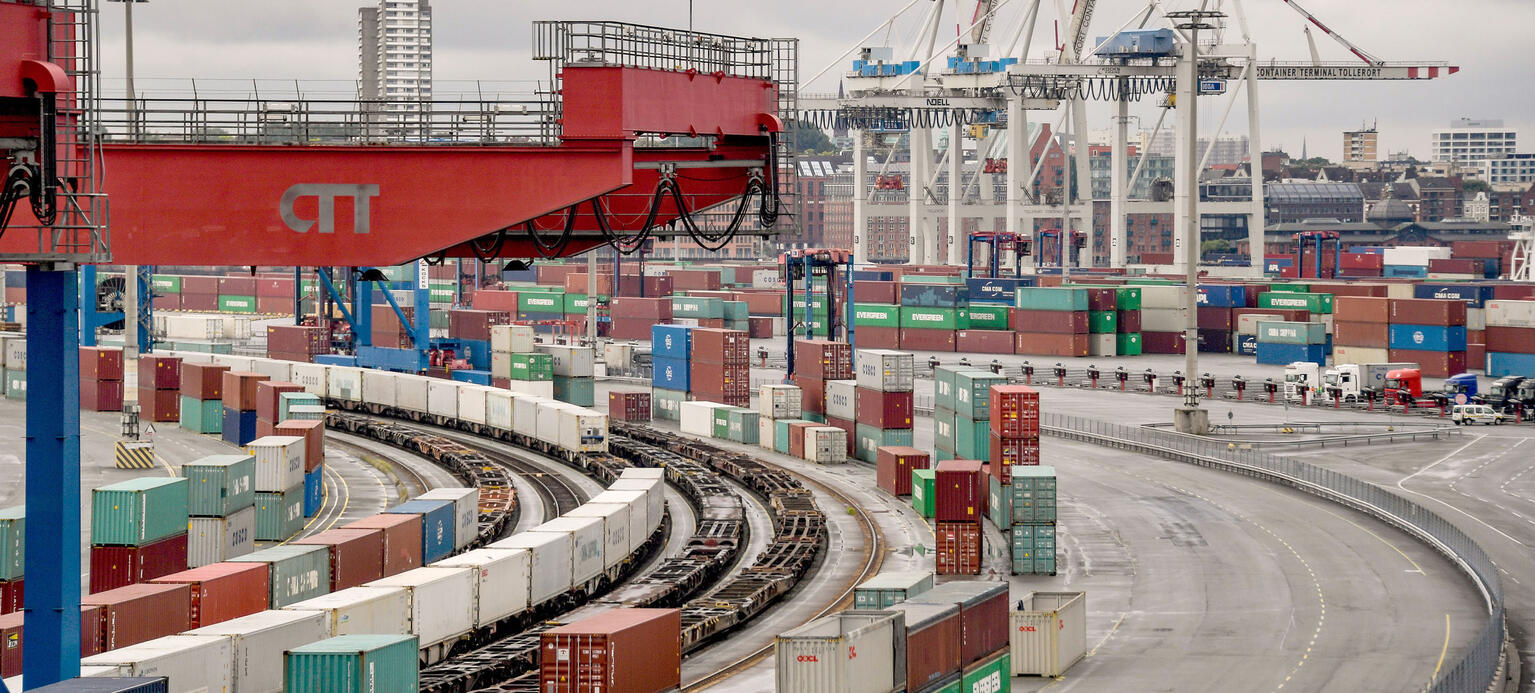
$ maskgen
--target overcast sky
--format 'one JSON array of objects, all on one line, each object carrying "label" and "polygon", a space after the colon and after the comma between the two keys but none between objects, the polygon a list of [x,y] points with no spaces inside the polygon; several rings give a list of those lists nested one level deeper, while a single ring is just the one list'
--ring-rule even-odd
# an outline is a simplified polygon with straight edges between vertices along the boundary
[{"label": "overcast sky", "polygon": [[[1306,0],[1305,6],[1342,35],[1384,60],[1443,60],[1462,67],[1458,75],[1433,81],[1265,83],[1260,95],[1264,150],[1280,146],[1298,157],[1305,136],[1310,155],[1340,156],[1342,131],[1378,121],[1382,153],[1404,150],[1427,159],[1429,131],[1459,117],[1500,118],[1520,130],[1520,150],[1535,152],[1535,65],[1528,56],[1528,29],[1535,24],[1535,3],[1528,0],[1478,0],[1470,4],[1439,0]],[[264,0],[256,4],[203,0],[152,0],[135,6],[135,68],[140,93],[150,96],[198,77],[201,90],[259,79],[263,91],[293,80],[355,80],[357,62],[356,3],[334,0]],[[684,0],[563,0],[559,2],[516,0],[435,0],[434,70],[439,94],[464,86],[456,80],[483,80],[503,89],[512,81],[544,79],[547,67],[529,60],[531,21],[538,19],[600,19],[686,27],[689,4]],[[771,3],[718,0],[695,3],[694,26],[703,32],[801,38],[801,75],[807,79],[835,61],[836,67],[806,90],[832,93],[846,62],[836,58],[906,4],[906,0],[781,0]],[[1279,0],[1242,0],[1261,58],[1304,59],[1309,56],[1301,17]],[[124,66],[123,4],[102,2],[102,67],[108,90],[121,88]],[[1132,0],[1099,0],[1089,36],[1107,35],[1146,4]],[[919,0],[891,29],[868,41],[874,45],[908,46],[922,13],[934,0]],[[1045,0],[1029,57],[1042,57],[1054,41],[1056,2]],[[1002,43],[1026,5],[1025,0],[1005,0],[992,43]],[[1201,109],[1203,135],[1209,133],[1225,108],[1224,100],[1206,99]],[[1344,60],[1350,56],[1320,33],[1316,38],[1323,59]],[[954,37],[960,20],[949,1],[940,43]],[[1245,132],[1245,109],[1239,103],[1224,132]],[[1090,128],[1108,128],[1106,106],[1090,109]],[[1149,130],[1155,122],[1156,109],[1142,103],[1135,108]],[[1196,0],[1167,0],[1163,5],[1179,10]],[[1240,37],[1234,17],[1228,21],[1231,38]],[[974,2],[964,0],[960,13],[968,17]]]}]

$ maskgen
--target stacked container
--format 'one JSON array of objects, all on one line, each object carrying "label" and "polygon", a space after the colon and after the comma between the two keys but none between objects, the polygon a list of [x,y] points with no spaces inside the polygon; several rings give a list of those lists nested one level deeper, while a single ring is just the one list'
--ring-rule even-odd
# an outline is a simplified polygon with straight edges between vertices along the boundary
[{"label": "stacked container", "polygon": [[268,325],[267,330],[267,358],[281,360],[310,363],[314,355],[330,353],[330,334],[326,327],[299,325]]},{"label": "stacked container", "polygon": [[825,425],[844,431],[847,447],[844,453],[846,457],[851,457],[855,454],[856,441],[857,392],[856,380],[825,380],[824,402],[825,416]]},{"label": "stacked container", "polygon": [[[880,447],[909,447],[913,445],[914,397],[913,391],[915,360],[911,353],[876,349],[859,351],[856,361],[856,457],[867,462],[877,462]],[[907,477],[901,473],[895,473],[895,477]]]},{"label": "stacked container", "polygon": [[608,413],[610,421],[621,421],[648,422],[652,419],[651,392],[622,391],[609,392],[608,407]]},{"label": "stacked container", "polygon": [[223,417],[222,386],[223,375],[230,370],[228,366],[205,363],[183,362],[180,367],[180,403],[179,408],[180,426],[195,433],[210,434],[221,433]]},{"label": "stacked container", "polygon": [[994,497],[1007,498],[1008,516],[993,515],[998,527],[1010,540],[1012,573],[1016,575],[1031,574],[1056,575],[1057,480],[1054,468],[1050,466],[1016,466],[1012,472],[1012,483],[1008,486],[999,486],[993,478]]},{"label": "stacked container", "polygon": [[964,367],[939,367],[935,373],[935,397],[934,426],[935,456],[936,460],[959,459],[990,459],[990,411],[991,389],[992,385],[1006,385],[1007,378],[987,370]]},{"label": "stacked container", "polygon": [[1465,372],[1467,368],[1467,303],[1462,300],[1434,299],[1389,299],[1389,360],[1393,362],[1416,362],[1420,365],[1422,376],[1445,378]]},{"label": "stacked container", "polygon": [[[673,314],[670,297],[615,297],[610,302],[610,310],[612,317],[609,330],[609,336],[615,339],[645,340],[652,337],[652,326],[671,322]],[[647,292],[647,296],[653,296]]]},{"label": "stacked container", "polygon": [[1233,353],[1236,349],[1237,320],[1235,310],[1248,307],[1248,286],[1236,284],[1201,284],[1198,288],[1197,299],[1198,303],[1197,318],[1200,351],[1218,353]]},{"label": "stacked container", "polygon": [[1015,334],[1015,353],[1020,354],[1074,357],[1090,355],[1091,338],[1088,290],[1080,288],[1058,288],[1020,287],[1015,291],[1014,308],[1008,321]]},{"label": "stacked container", "polygon": [[1140,328],[1143,353],[1170,354],[1184,354],[1186,322],[1184,313],[1187,303],[1188,290],[1186,286],[1165,284],[1140,285],[1141,295]]},{"label": "stacked container", "polygon": [[187,566],[194,568],[224,561],[253,551],[256,539],[255,478],[256,463],[253,455],[219,455],[204,458],[181,466],[181,474],[187,484],[188,535]]},{"label": "stacked container", "polygon": [[313,396],[307,394],[302,386],[294,383],[267,380],[256,382],[256,425],[255,436],[259,438],[274,434],[275,425],[281,420],[282,399],[285,394],[301,394],[309,401],[314,401]]},{"label": "stacked container", "polygon": [[877,486],[896,497],[913,494],[913,476],[915,471],[929,469],[931,465],[931,455],[914,447],[887,446],[878,448],[876,452],[876,460]]},{"label": "stacked container", "polygon": [[123,353],[120,348],[100,347],[81,347],[79,351],[79,372],[80,404],[82,410],[104,412],[121,411],[124,392],[124,376]]},{"label": "stacked container", "polygon": [[584,407],[592,407],[595,402],[595,351],[592,347],[545,344],[535,345],[536,352],[549,355],[551,360],[553,399]]},{"label": "stacked container", "polygon": [[759,427],[758,444],[765,449],[788,453],[788,425],[783,426],[785,432],[781,441],[779,434],[780,422],[801,421],[802,393],[799,387],[793,385],[772,383],[760,386],[758,398],[758,417]]},{"label": "stacked container", "polygon": [[22,610],[24,596],[25,542],[25,506],[16,506],[8,508],[0,509],[0,616]]},{"label": "stacked container", "polygon": [[553,370],[553,357],[548,354],[534,353],[511,353],[504,355],[507,371],[510,375],[506,385],[512,392],[547,399],[554,399]]},{"label": "stacked container", "polygon": [[135,584],[82,596],[82,631],[86,630],[84,611],[89,610],[94,612],[91,625],[97,629],[94,644],[96,652],[110,651],[185,631],[190,628],[191,588],[186,584]]},{"label": "stacked container", "polygon": [[1334,304],[1333,343],[1335,364],[1352,364],[1385,363],[1390,361],[1390,299],[1386,298],[1354,296],[1336,296]]},{"label": "stacked container", "polygon": [[970,329],[968,308],[969,302],[969,288],[962,284],[903,283],[899,286],[901,339],[900,346],[904,349],[927,351],[952,352],[958,349],[958,332]]},{"label": "stacked container", "polygon": [[1013,639],[1009,619],[1011,604],[1009,590],[1006,582],[958,580],[944,583],[908,599],[912,605],[940,605],[957,609],[959,613],[960,646],[959,659],[960,676],[953,683],[961,684],[957,691],[1006,691],[1010,680],[1009,663],[1010,659],[1009,646]]},{"label": "stacked container", "polygon": [[652,353],[652,418],[659,420],[680,420],[679,404],[687,400],[690,387],[691,328],[686,326],[657,324],[651,327]]},{"label": "stacked container", "polygon": [[1125,356],[1142,354],[1143,350],[1141,330],[1142,330],[1142,296],[1140,287],[1116,287],[1115,354]]},{"label": "stacked container", "polygon": [[[900,343],[900,318],[901,306],[894,303],[894,282],[855,282],[854,287],[855,299],[853,321],[858,341],[866,343],[895,345]],[[890,298],[881,296],[881,303],[865,303],[864,293],[876,290],[859,287],[865,284],[888,285]]]},{"label": "stacked container", "polygon": [[528,354],[534,352],[534,330],[532,326],[520,325],[495,325],[490,327],[489,348],[489,368],[494,384],[495,380],[509,381],[513,379],[513,362],[515,354]]},{"label": "stacked container", "polygon": [[299,437],[287,436],[269,436],[249,442],[246,452],[254,458],[255,518],[255,538],[260,541],[284,541],[300,530],[304,525],[305,485],[305,440]]},{"label": "stacked container", "polygon": [[1517,375],[1529,376],[1535,373],[1535,301],[1493,300],[1487,302],[1485,318],[1486,360],[1486,374],[1490,377]]},{"label": "stacked container", "polygon": [[904,690],[906,669],[904,636],[905,630],[900,616],[883,611],[857,611],[833,614],[792,629],[775,637],[775,691],[820,691],[870,693]]},{"label": "stacked container", "polygon": [[794,342],[795,371],[792,382],[801,389],[802,418],[820,423],[825,423],[827,413],[825,400],[827,392],[826,382],[832,380],[853,380],[852,350],[849,344],[827,340],[799,340]]},{"label": "stacked container", "polygon": [[937,573],[942,574],[980,574],[983,552],[981,519],[985,515],[986,493],[982,464],[979,460],[945,460],[939,462],[935,470],[934,499],[935,538],[937,543]]},{"label": "stacked container", "polygon": [[258,418],[258,404],[257,387],[259,382],[269,380],[267,375],[250,372],[225,371],[222,375],[222,394],[223,414],[222,435],[224,440],[238,446],[243,446],[256,438],[256,425]]},{"label": "stacked container", "polygon": [[749,336],[746,331],[730,329],[695,328],[691,330],[690,384],[689,391],[694,399],[721,403],[736,407],[747,407],[750,401]]},{"label": "stacked container", "polygon": [[163,477],[144,477],[97,488],[92,491],[91,523],[90,590],[95,593],[139,583],[187,569],[188,487],[186,479]]},{"label": "stacked container", "polygon": [[184,584],[190,587],[189,616],[190,628],[198,628],[265,611],[268,607],[269,565],[264,563],[221,562],[171,574],[149,581],[155,584]]},{"label": "stacked container", "polygon": [[1296,362],[1310,362],[1322,366],[1326,366],[1327,325],[1317,322],[1258,322],[1256,362],[1261,364],[1284,365]]},{"label": "stacked container", "polygon": [[140,419],[155,422],[178,422],[180,418],[179,409],[180,402],[181,358],[165,356],[144,355],[138,358],[138,399],[140,410]]},{"label": "stacked container", "polygon": [[681,633],[680,611],[676,609],[626,608],[608,611],[544,631],[540,636],[539,691],[599,691],[611,693],[649,693],[680,689]]}]

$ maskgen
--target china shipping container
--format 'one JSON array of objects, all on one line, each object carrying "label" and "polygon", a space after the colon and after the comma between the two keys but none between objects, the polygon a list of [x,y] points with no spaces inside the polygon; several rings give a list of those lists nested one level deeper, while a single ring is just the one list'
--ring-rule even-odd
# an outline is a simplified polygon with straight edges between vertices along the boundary
[{"label": "china shipping container", "polygon": [[778,635],[774,640],[776,690],[810,693],[887,693],[905,688],[905,654],[907,650],[901,616],[886,612],[858,611],[835,614],[821,618]]},{"label": "china shipping container", "polygon": [[881,609],[913,598],[931,589],[934,584],[934,576],[930,571],[893,571],[881,573],[855,587],[853,609]]},{"label": "china shipping container", "polygon": [[384,576],[384,533],[378,530],[360,529],[332,529],[293,541],[293,545],[311,545],[326,546],[329,555],[330,571],[329,590],[333,592],[361,585]]},{"label": "china shipping container", "polygon": [[1020,601],[1020,608],[1009,613],[1012,675],[1059,676],[1084,657],[1086,652],[1085,604],[1086,596],[1084,592],[1032,592]]},{"label": "china shipping container", "polygon": [[959,607],[963,642],[961,664],[967,666],[1007,647],[1010,635],[1008,617],[1011,606],[1008,585],[1004,582],[965,580],[954,580],[938,585],[910,599],[915,602],[953,604]]},{"label": "china shipping container", "polygon": [[188,533],[183,533],[134,546],[97,545],[90,548],[89,575],[90,592],[103,592],[128,585],[146,582],[159,577],[186,570]]},{"label": "china shipping container", "polygon": [[101,634],[99,639],[102,651],[112,650],[185,631],[190,628],[190,586],[182,584],[135,584],[82,597],[82,604],[101,607]]},{"label": "china shipping container", "polygon": [[976,460],[946,460],[936,464],[936,478],[935,519],[940,522],[979,522],[984,513],[986,488],[981,473],[981,462]]},{"label": "china shipping container", "polygon": [[961,574],[976,575],[980,573],[983,554],[981,526],[978,515],[975,521],[954,522],[938,521],[935,527],[935,538],[937,546],[936,566],[938,574]]},{"label": "china shipping container", "polygon": [[189,586],[189,620],[191,629],[206,626],[266,610],[268,606],[269,565],[264,563],[240,563],[224,562],[179,572],[151,580],[157,584],[185,584]]},{"label": "china shipping container", "polygon": [[876,461],[878,486],[893,495],[900,496],[912,493],[912,470],[925,469],[930,466],[930,454],[913,447],[892,447],[878,447]]},{"label": "china shipping container", "polygon": [[329,637],[352,634],[409,634],[410,594],[405,588],[359,586],[320,596],[286,606],[285,610],[322,612],[325,616]]},{"label": "china shipping container", "polygon": [[906,678],[908,689],[922,690],[960,672],[963,636],[959,608],[953,604],[911,602],[907,601],[884,607],[888,611],[902,614],[906,635]]},{"label": "china shipping container", "polygon": [[264,563],[269,565],[269,608],[275,609],[328,592],[330,583],[329,568],[329,552],[325,546],[289,545],[272,547],[231,559],[233,563]]},{"label": "china shipping container", "polygon": [[418,647],[416,637],[411,635],[350,634],[333,638],[295,648],[285,654],[283,666],[283,690],[287,693],[415,693],[418,689]]},{"label": "china shipping container", "polygon": [[163,676],[169,679],[169,691],[233,691],[231,644],[228,638],[214,636],[172,635],[122,648],[106,651],[81,660],[81,668],[97,666],[114,667],[118,676]]},{"label": "china shipping container", "polygon": [[540,689],[546,693],[574,693],[592,691],[611,693],[649,693],[680,688],[681,632],[680,610],[674,609],[630,608],[614,610],[545,631],[540,637]]}]

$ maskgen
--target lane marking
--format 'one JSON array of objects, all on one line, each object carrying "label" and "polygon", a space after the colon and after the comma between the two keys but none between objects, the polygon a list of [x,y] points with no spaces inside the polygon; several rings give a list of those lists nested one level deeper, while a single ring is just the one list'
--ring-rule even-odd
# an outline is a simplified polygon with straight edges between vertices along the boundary
[{"label": "lane marking", "polygon": [[1472,445],[1482,441],[1484,437],[1477,437],[1459,448],[1430,464],[1404,477],[1397,482],[1398,487],[1402,487],[1403,483],[1436,466],[1455,457],[1461,452]]},{"label": "lane marking", "polygon": [[322,492],[322,504],[314,516],[310,518],[300,530],[292,536],[277,544],[276,546],[282,546],[296,539],[306,535],[306,532],[318,521],[324,516],[326,508],[330,501],[329,495]]},{"label": "lane marking", "polygon": [[1430,680],[1430,686],[1437,681],[1445,659],[1450,641],[1451,629],[1451,619],[1450,615],[1447,611],[1445,614],[1445,638],[1441,653]]},{"label": "lane marking", "polygon": [[1413,570],[1407,571],[1406,572],[1426,575],[1425,571],[1409,555],[1404,552],[1396,545],[1368,528],[1358,524],[1343,516],[1321,507],[1316,508],[1316,509],[1341,520],[1357,528],[1375,538],[1389,547],[1394,551],[1400,555],[1413,566]]},{"label": "lane marking", "polygon": [[348,509],[351,503],[350,490],[349,485],[342,475],[341,475],[326,465],[322,467],[327,473],[331,474],[333,478],[340,486],[338,489],[340,495],[341,503],[340,507],[336,511],[334,517],[326,527],[324,531],[331,529],[343,516]]},{"label": "lane marking", "polygon": [[[1448,502],[1434,496],[1407,488],[1404,485],[1406,481],[1439,464],[1453,457],[1466,448],[1484,438],[1478,438],[1462,447],[1429,465],[1397,481],[1396,486],[1401,490],[1433,501],[1451,509],[1474,521],[1522,548],[1529,548],[1526,544],[1478,517]],[[1520,439],[1521,442],[1527,439]]]},{"label": "lane marking", "polygon": [[1099,649],[1115,634],[1123,621],[1126,618],[1127,612],[1120,612],[1108,631],[1104,636],[1086,655],[1086,657],[1093,657]]}]

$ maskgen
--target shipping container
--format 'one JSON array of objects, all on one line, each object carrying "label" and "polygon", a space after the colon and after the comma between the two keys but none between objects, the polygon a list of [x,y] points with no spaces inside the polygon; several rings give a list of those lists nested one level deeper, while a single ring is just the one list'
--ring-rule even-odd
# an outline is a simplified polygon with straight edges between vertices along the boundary
[{"label": "shipping container", "polygon": [[856,380],[826,380],[825,385],[825,412],[828,417],[851,420],[856,418],[857,401],[856,396]]},{"label": "shipping container", "polygon": [[1017,308],[1027,310],[1070,311],[1087,311],[1089,307],[1087,290],[1075,288],[1020,287],[1015,290],[1013,306]]},{"label": "shipping container", "polygon": [[983,514],[986,491],[981,472],[981,462],[973,460],[945,460],[936,465],[936,519],[940,522],[979,522]]},{"label": "shipping container", "polygon": [[1011,572],[1016,575],[1055,575],[1057,571],[1057,548],[1054,523],[1038,522],[1031,524],[1017,524],[1012,527],[1009,539],[1012,564]]},{"label": "shipping container", "polygon": [[1320,344],[1301,345],[1258,341],[1255,361],[1260,364],[1277,365],[1286,365],[1296,362],[1310,362],[1325,366],[1326,360],[1325,345]]},{"label": "shipping container", "polygon": [[811,426],[804,430],[804,460],[821,464],[841,464],[847,461],[848,434],[844,429],[828,426]]},{"label": "shipping container", "polygon": [[1019,610],[1010,612],[1010,647],[1012,674],[1016,676],[1022,675],[1058,677],[1086,655],[1086,592],[1034,592],[1020,600]]},{"label": "shipping container", "polygon": [[266,563],[269,567],[269,608],[275,609],[329,592],[330,583],[329,566],[329,552],[325,546],[292,545],[280,545],[231,559],[233,563]]},{"label": "shipping container", "polygon": [[890,605],[884,609],[889,612],[902,614],[906,636],[906,681],[909,690],[922,690],[960,673],[963,636],[959,608],[953,604],[912,602],[907,601]]},{"label": "shipping container", "polygon": [[1312,345],[1325,344],[1327,340],[1327,325],[1319,322],[1259,322],[1257,336],[1259,344],[1266,343],[1301,345]]},{"label": "shipping container", "polygon": [[388,514],[398,514],[415,515],[421,517],[421,546],[420,553],[423,564],[429,564],[449,555],[456,546],[454,533],[457,523],[456,507],[452,500],[428,500],[416,499],[394,506],[385,511]]},{"label": "shipping container", "polygon": [[1332,314],[1334,298],[1332,294],[1282,291],[1259,292],[1258,301],[1258,308],[1267,308],[1302,309],[1314,314]]},{"label": "shipping container", "polygon": [[141,477],[97,488],[92,491],[91,540],[93,544],[135,546],[185,532],[187,525],[187,480],[180,478],[154,477]]},{"label": "shipping container", "polygon": [[1486,327],[1535,327],[1535,300],[1507,300],[1499,299],[1487,302],[1485,313]]},{"label": "shipping container", "polygon": [[283,690],[287,693],[415,693],[418,689],[418,639],[411,635],[348,634],[293,649],[285,654],[283,669]]},{"label": "shipping container", "polygon": [[1011,469],[1012,523],[1055,522],[1057,514],[1057,479],[1054,467],[1046,465],[1015,466]]},{"label": "shipping container", "polygon": [[926,571],[894,571],[881,573],[855,587],[853,608],[878,610],[914,598],[934,587],[934,574]]},{"label": "shipping container", "polygon": [[1090,355],[1090,342],[1087,334],[1083,333],[1066,334],[1018,332],[1015,337],[1015,354],[1072,357],[1081,357]]},{"label": "shipping container", "polygon": [[565,516],[537,525],[529,531],[535,533],[545,533],[570,535],[572,547],[566,558],[570,563],[570,573],[573,585],[581,585],[600,576],[606,567],[603,550],[605,545],[604,526],[601,518],[580,518]]},{"label": "shipping container", "polygon": [[856,360],[857,370],[856,380],[859,387],[877,391],[890,392],[908,392],[913,389],[914,367],[914,357],[911,353],[880,349],[863,349],[858,351]]},{"label": "shipping container", "polygon": [[289,436],[269,436],[252,440],[245,451],[254,457],[254,473],[255,490],[262,492],[280,492],[304,483],[306,442],[304,438]]},{"label": "shipping container", "polygon": [[758,402],[759,402],[759,414],[765,419],[774,419],[793,418],[799,416],[802,406],[802,391],[794,385],[782,384],[765,384],[760,387]]},{"label": "shipping container", "polygon": [[426,566],[368,583],[368,587],[400,587],[410,592],[410,632],[418,637],[423,650],[448,643],[473,629],[475,613],[472,602],[477,571],[467,568],[454,568]]},{"label": "shipping container", "polygon": [[122,347],[80,347],[78,357],[80,380],[119,381],[123,380],[124,370]]},{"label": "shipping container", "polygon": [[812,693],[887,693],[905,688],[905,655],[904,628],[898,615],[882,611],[832,614],[780,634],[774,640],[776,690]]},{"label": "shipping container", "polygon": [[1419,325],[1395,323],[1389,326],[1389,349],[1417,350],[1441,352],[1464,351],[1467,345],[1466,328],[1462,326]]},{"label": "shipping container", "polygon": [[25,506],[13,506],[8,508],[0,509],[0,580],[8,581],[23,578],[25,566]]},{"label": "shipping container", "polygon": [[818,380],[853,379],[851,347],[846,343],[818,340],[796,340],[794,344],[795,354],[796,375]]},{"label": "shipping container", "polygon": [[1015,310],[1008,305],[993,305],[989,306],[973,304],[968,308],[967,320],[969,330],[1008,330],[1011,311]]},{"label": "shipping container", "polygon": [[269,564],[224,562],[192,569],[157,578],[151,582],[161,584],[185,584],[189,586],[189,627],[195,628],[207,626],[263,611],[268,608]]},{"label": "shipping container", "polygon": [[912,494],[912,471],[930,468],[930,455],[926,452],[913,447],[890,446],[878,448],[876,460],[878,486],[893,495],[899,496]]},{"label": "shipping container", "polygon": [[691,389],[690,374],[691,370],[689,362],[685,359],[676,359],[659,357],[653,358],[652,375],[652,384],[657,388],[685,392]]},{"label": "shipping container", "polygon": [[197,629],[186,634],[192,636],[221,636],[229,639],[233,681],[230,690],[253,693],[283,693],[282,664],[285,651],[330,638],[327,614],[316,611],[277,610],[254,614]]},{"label": "shipping container", "polygon": [[167,690],[171,693],[194,693],[206,691],[230,691],[234,690],[230,639],[224,637],[200,635],[172,635],[93,655],[80,661],[81,666],[106,666],[115,668],[117,676],[144,677],[167,677]]},{"label": "shipping container", "polygon": [[1390,362],[1410,362],[1419,364],[1422,375],[1426,377],[1446,378],[1466,372],[1468,365],[1466,351],[1454,351],[1444,352],[1417,350],[1391,349],[1388,352]]},{"label": "shipping container", "polygon": [[328,637],[352,634],[409,634],[410,594],[405,588],[360,586],[320,596],[286,606],[284,610],[320,612],[324,614]]},{"label": "shipping container", "polygon": [[652,353],[655,358],[663,358],[685,360],[691,357],[691,328],[685,326],[657,324],[653,326],[651,331]]},{"label": "shipping container", "polygon": [[914,509],[924,518],[932,518],[935,510],[934,503],[936,496],[936,471],[932,469],[913,468],[911,479],[911,501]]},{"label": "shipping container", "polygon": [[181,468],[181,474],[187,481],[188,503],[188,514],[194,516],[212,517],[223,516],[253,505],[255,497],[254,479],[256,464],[253,455],[214,455],[185,464]]},{"label": "shipping container", "polygon": [[1394,298],[1389,300],[1389,323],[1446,326],[1465,326],[1468,307],[1464,301],[1458,300],[1424,299],[1398,299]]},{"label": "shipping container", "polygon": [[486,626],[513,615],[520,613],[528,607],[532,562],[532,553],[526,550],[507,550],[486,548],[467,552],[438,561],[433,567],[472,569],[474,585],[472,603],[475,616],[474,623],[476,627]]},{"label": "shipping container", "polygon": [[100,607],[101,651],[112,650],[185,631],[190,627],[190,587],[183,584],[135,584],[108,591],[81,596],[82,605]]},{"label": "shipping container", "polygon": [[329,555],[330,574],[329,591],[333,592],[361,585],[384,576],[384,534],[381,530],[369,529],[342,529],[329,530],[293,541],[293,545],[325,546]]},{"label": "shipping container", "polygon": [[989,414],[991,430],[1006,438],[1038,437],[1039,432],[1040,408],[1038,391],[1026,385],[1009,385],[1004,383],[991,385]]},{"label": "shipping container", "polygon": [[979,511],[974,520],[959,522],[939,521],[935,523],[936,563],[938,575],[980,575],[984,553]]},{"label": "shipping container", "polygon": [[102,592],[132,584],[143,583],[158,577],[185,570],[188,566],[187,555],[187,532],[133,546],[92,546],[90,551],[89,572],[89,586],[91,592]]},{"label": "shipping container", "polygon": [[564,518],[593,518],[601,520],[603,541],[603,569],[610,569],[622,562],[643,542],[645,535],[632,538],[630,530],[632,525],[630,510],[628,504],[612,503],[589,502],[565,513]]},{"label": "shipping container", "polygon": [[571,550],[573,541],[570,533],[542,532],[523,532],[490,544],[486,548],[492,550],[527,550],[531,556],[529,590],[529,607],[536,607],[562,594],[573,586]]},{"label": "shipping container", "polygon": [[675,609],[628,608],[609,611],[545,631],[540,637],[540,690],[550,693],[597,691],[608,693],[649,693],[680,688],[681,632],[680,612]]},{"label": "shipping container", "polygon": [[222,373],[222,384],[221,389],[224,408],[240,411],[256,411],[258,405],[257,390],[257,383],[268,380],[266,375],[253,372],[229,370]]},{"label": "shipping container", "polygon": [[462,548],[478,539],[479,488],[436,488],[417,496],[414,500],[440,500],[453,502],[455,519],[454,540],[455,548]]}]

